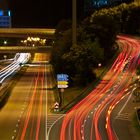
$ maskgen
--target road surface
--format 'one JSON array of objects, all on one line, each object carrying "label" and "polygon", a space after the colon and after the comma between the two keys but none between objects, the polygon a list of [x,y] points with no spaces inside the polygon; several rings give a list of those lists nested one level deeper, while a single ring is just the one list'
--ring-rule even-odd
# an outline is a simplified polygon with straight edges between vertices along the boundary
[{"label": "road surface", "polygon": [[46,64],[49,60],[48,61],[49,57],[48,54],[35,54],[34,60],[32,65],[31,63],[26,72],[20,79],[13,88],[10,94],[10,96],[7,102],[4,106],[4,107],[0,109],[0,139],[3,140],[42,140],[46,138],[47,128],[46,123],[49,110],[48,108],[51,108],[53,100],[53,94],[51,95],[49,104],[47,101],[47,95],[52,91],[47,91],[47,88],[53,86],[53,83],[50,78],[48,79],[52,72],[51,65]]},{"label": "road surface", "polygon": [[[123,125],[120,126],[121,128],[118,127],[119,124],[122,124],[122,121],[120,121],[113,115],[117,114],[121,115],[122,111],[127,103],[129,96],[135,89],[135,87],[132,87],[128,90],[134,76],[137,67],[140,62],[139,58],[140,48],[140,43],[138,40],[134,39],[124,36],[118,36],[118,41],[120,45],[122,50],[116,59],[112,66],[100,82],[98,86],[85,98],[72,108],[64,117],[59,119],[52,127],[48,135],[48,140],[105,140],[134,140],[134,138],[131,134],[126,125],[127,122],[123,122]],[[118,125],[116,127],[116,120]],[[121,106],[118,109],[117,106]],[[121,131],[120,133],[119,128]]]}]

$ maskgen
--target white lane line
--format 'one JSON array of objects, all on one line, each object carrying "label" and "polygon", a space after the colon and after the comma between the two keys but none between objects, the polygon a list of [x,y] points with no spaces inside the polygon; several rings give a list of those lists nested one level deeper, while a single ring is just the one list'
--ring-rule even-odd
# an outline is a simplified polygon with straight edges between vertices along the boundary
[{"label": "white lane line", "polygon": [[[46,138],[44,139],[48,140],[47,137],[47,89],[46,91],[46,121],[44,122],[46,122],[45,135]],[[45,67],[45,80],[46,90],[47,88],[47,77],[46,73],[47,69],[46,71],[46,64]]]},{"label": "white lane line", "polygon": [[48,131],[48,134],[46,140],[49,140],[49,135],[52,128],[58,120],[59,120],[65,116],[65,114],[61,116],[60,116],[51,126]]},{"label": "white lane line", "polygon": [[122,114],[120,113],[122,112],[129,101],[131,97],[134,90],[133,89],[129,96],[127,100],[119,112],[118,115]]}]

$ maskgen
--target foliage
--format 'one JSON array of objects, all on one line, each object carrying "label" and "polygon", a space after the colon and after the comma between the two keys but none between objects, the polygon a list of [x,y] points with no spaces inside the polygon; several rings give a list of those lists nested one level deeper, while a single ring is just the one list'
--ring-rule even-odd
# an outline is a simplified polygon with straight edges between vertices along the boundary
[{"label": "foliage", "polygon": [[93,13],[91,16],[90,22],[95,22],[93,21],[97,18],[96,17],[104,16],[106,16],[104,15],[109,16],[115,21],[118,28],[119,33],[120,32],[132,34],[135,34],[140,32],[140,18],[139,14],[140,10],[140,5],[136,2],[132,2],[134,3],[126,4],[124,3],[118,6],[111,8],[106,9],[102,9]]},{"label": "foliage", "polygon": [[[65,30],[67,31],[63,32],[63,35],[62,33],[60,37],[60,34],[57,35],[55,39],[55,43],[52,51],[52,60],[51,60],[54,67],[56,73],[60,73],[65,72],[64,69],[64,60],[62,58],[63,54],[69,51],[72,44],[70,37],[71,39],[71,30]],[[58,37],[59,35],[59,39]]]},{"label": "foliage", "polygon": [[64,20],[59,23],[56,29],[55,46],[54,45],[53,55],[52,60],[53,58],[53,62],[56,72],[64,72],[69,74],[72,82],[83,85],[86,84],[93,79],[94,75],[92,71],[93,67],[96,67],[99,62],[103,64],[101,65],[107,64],[108,60],[113,56],[115,51],[114,47],[111,47],[115,44],[116,36],[119,32],[126,33],[139,33],[140,31],[140,16],[138,15],[140,11],[140,6],[136,3],[133,3],[129,4],[122,4],[118,6],[106,9],[102,9],[94,12],[91,16],[92,17],[84,19],[77,28],[77,46],[72,46],[71,37],[71,22],[69,21]]},{"label": "foliage", "polygon": [[107,62],[108,58],[110,59],[114,53],[113,48],[114,47],[112,47],[116,39],[117,31],[116,23],[115,22],[112,17],[111,17],[107,15],[103,15],[95,17],[93,22],[92,23],[93,31],[95,34],[95,36],[99,38],[99,42],[101,47],[104,48],[105,52],[104,50],[104,54],[106,59]]},{"label": "foliage", "polygon": [[67,65],[66,70],[67,68],[67,70],[71,76],[72,81],[77,85],[81,86],[81,85],[83,86],[87,84],[93,80],[95,79],[95,75],[92,70],[93,67],[97,67],[98,63],[100,63],[102,61],[103,57],[103,49],[99,47],[99,45],[98,41],[94,42],[92,42],[89,40],[88,40],[83,43],[72,47],[69,52],[63,55],[63,58],[65,62]]},{"label": "foliage", "polygon": [[133,94],[135,98],[135,101],[138,102],[140,101],[140,91],[135,92],[137,91],[135,91]]},{"label": "foliage", "polygon": [[56,39],[60,39],[58,38],[60,37],[64,34],[62,33],[69,29],[71,29],[71,21],[70,20],[66,20],[64,19],[60,21],[56,27],[55,36]]},{"label": "foliage", "polygon": [[138,76],[139,74],[140,76],[140,65],[139,65],[136,72]]}]

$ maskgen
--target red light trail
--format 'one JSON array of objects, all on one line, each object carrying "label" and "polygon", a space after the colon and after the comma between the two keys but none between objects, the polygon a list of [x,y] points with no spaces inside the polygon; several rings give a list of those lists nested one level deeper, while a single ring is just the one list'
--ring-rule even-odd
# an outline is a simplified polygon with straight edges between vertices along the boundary
[{"label": "red light trail", "polygon": [[[113,110],[116,106],[128,93],[124,91],[129,87],[129,86],[132,80],[132,78],[135,74],[136,69],[140,62],[139,58],[140,46],[140,42],[139,42],[135,39],[123,36],[118,36],[118,41],[121,45],[121,51],[110,69],[103,78],[97,87],[86,97],[71,109],[66,115],[63,120],[60,136],[60,140],[91,140],[95,139],[98,140],[102,140],[103,138],[101,130],[99,129],[99,125],[101,116],[104,116],[105,120],[102,123],[106,132],[105,135],[107,135],[108,139],[111,140],[117,140],[116,135],[112,126],[111,118],[111,114]],[[87,128],[90,132],[90,134],[86,134]],[[106,83],[103,81],[107,81]]]}]

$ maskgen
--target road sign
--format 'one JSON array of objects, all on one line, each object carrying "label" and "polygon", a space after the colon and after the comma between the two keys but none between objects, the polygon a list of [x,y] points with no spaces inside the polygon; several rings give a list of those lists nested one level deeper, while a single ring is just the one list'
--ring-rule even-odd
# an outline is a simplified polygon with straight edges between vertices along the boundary
[{"label": "road sign", "polygon": [[66,74],[57,74],[57,81],[68,81],[68,75]]},{"label": "road sign", "polygon": [[59,111],[59,103],[57,101],[54,105],[54,111]]},{"label": "road sign", "polygon": [[54,103],[54,107],[59,106],[59,104],[60,103],[56,102]]},{"label": "road sign", "polygon": [[66,81],[58,81],[57,84],[60,85],[67,85],[69,83]]},{"label": "road sign", "polygon": [[58,88],[68,88],[68,85],[57,85]]},{"label": "road sign", "polygon": [[68,86],[68,75],[66,74],[57,74],[57,84],[58,88],[67,88]]}]

